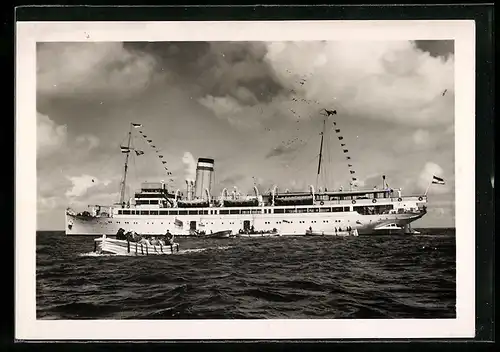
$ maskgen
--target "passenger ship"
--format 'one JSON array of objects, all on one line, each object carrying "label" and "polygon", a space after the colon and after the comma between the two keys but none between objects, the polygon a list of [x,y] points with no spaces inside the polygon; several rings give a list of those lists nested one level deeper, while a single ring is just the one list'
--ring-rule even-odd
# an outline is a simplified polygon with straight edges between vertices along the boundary
[{"label": "passenger ship", "polygon": [[[358,235],[395,234],[411,234],[417,232],[411,228],[411,223],[424,216],[426,212],[427,195],[403,196],[400,191],[388,188],[383,175],[383,188],[366,190],[357,189],[331,191],[315,187],[311,185],[307,191],[297,192],[282,191],[276,186],[264,194],[260,194],[258,188],[254,185],[254,193],[250,195],[242,195],[235,189],[230,192],[224,188],[219,196],[212,195],[215,159],[209,158],[198,158],[196,180],[186,180],[185,195],[179,189],[172,193],[164,182],[154,183],[144,183],[131,199],[124,201],[124,193],[129,153],[127,154],[121,187],[121,198],[119,203],[109,207],[91,206],[91,211],[77,213],[70,208],[66,209],[66,235],[115,235],[120,228],[146,235],[164,235],[167,230],[176,235],[189,236],[229,231],[248,234],[305,235],[307,231],[328,235],[348,229],[357,230]],[[319,156],[318,173],[321,167],[324,128],[323,131]],[[130,148],[131,127],[128,135]]]}]

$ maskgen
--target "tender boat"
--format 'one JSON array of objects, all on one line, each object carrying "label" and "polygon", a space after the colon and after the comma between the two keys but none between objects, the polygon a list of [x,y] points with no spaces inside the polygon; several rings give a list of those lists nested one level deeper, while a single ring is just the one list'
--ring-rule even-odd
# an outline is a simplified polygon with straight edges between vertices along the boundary
[{"label": "tender boat", "polygon": [[153,245],[144,241],[134,242],[123,240],[119,240],[110,238],[105,235],[94,240],[94,252],[104,254],[127,255],[146,255],[162,255],[173,254],[179,252],[179,244],[175,243],[172,245],[163,245],[161,244]]},{"label": "tender boat", "polygon": [[274,232],[266,232],[262,233],[248,233],[238,234],[238,236],[243,237],[265,237],[280,237],[281,235],[280,233]]},{"label": "tender boat", "polygon": [[305,234],[307,236],[344,236],[342,237],[351,236],[357,236],[359,235],[357,229],[353,229],[350,231],[320,231],[322,232],[317,231],[313,231],[308,229]]}]

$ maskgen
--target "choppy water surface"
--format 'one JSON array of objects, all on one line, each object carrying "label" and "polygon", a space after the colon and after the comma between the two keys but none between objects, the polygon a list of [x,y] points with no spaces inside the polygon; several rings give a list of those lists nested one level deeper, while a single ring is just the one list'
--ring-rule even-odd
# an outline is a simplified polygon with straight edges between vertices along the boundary
[{"label": "choppy water surface", "polygon": [[455,318],[455,240],[454,229],[427,229],[422,231],[423,235],[367,237],[291,237],[215,239],[177,238],[182,252],[176,255],[135,257],[92,254],[94,236],[68,237],[62,232],[37,232],[37,319],[195,319],[352,318]]}]

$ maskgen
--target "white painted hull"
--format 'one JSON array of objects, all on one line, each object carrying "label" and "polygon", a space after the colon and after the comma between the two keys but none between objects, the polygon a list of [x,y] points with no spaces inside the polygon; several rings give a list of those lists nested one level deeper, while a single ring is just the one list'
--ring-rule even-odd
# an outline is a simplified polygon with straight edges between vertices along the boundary
[{"label": "white painted hull", "polygon": [[133,242],[128,242],[124,240],[119,240],[108,238],[104,236],[94,240],[95,242],[95,252],[108,254],[140,256],[145,255],[165,255],[178,253],[179,248],[179,244],[175,242],[172,247],[169,245],[150,245]]},{"label": "white painted hull", "polygon": [[340,231],[334,232],[330,231],[316,232],[312,232],[312,233],[307,231],[306,234],[306,236],[331,236],[346,237],[350,237],[350,236],[354,237],[358,236],[357,232]]},{"label": "white painted hull", "polygon": [[375,228],[393,223],[404,229],[394,233],[412,233],[407,227],[410,223],[422,217],[425,213],[382,214],[378,215],[361,215],[356,212],[338,212],[334,213],[305,213],[271,214],[206,215],[190,215],[182,216],[184,228],[176,228],[174,221],[180,217],[165,215],[161,216],[117,215],[113,217],[95,217],[83,218],[72,215],[66,213],[66,235],[115,235],[119,228],[145,235],[163,235],[168,230],[177,236],[189,236],[190,223],[194,221],[196,227],[202,224],[202,229],[207,232],[214,232],[230,230],[236,235],[243,229],[245,221],[255,228],[255,232],[272,232],[274,228],[282,236],[304,236],[307,230],[311,227],[313,232],[335,233],[335,228],[343,229],[350,227],[357,230],[359,235],[375,235],[381,233]]},{"label": "white painted hull", "polygon": [[258,234],[238,234],[237,237],[243,237],[254,238],[271,237],[279,237],[282,235],[278,233],[264,233],[260,234],[260,233]]}]

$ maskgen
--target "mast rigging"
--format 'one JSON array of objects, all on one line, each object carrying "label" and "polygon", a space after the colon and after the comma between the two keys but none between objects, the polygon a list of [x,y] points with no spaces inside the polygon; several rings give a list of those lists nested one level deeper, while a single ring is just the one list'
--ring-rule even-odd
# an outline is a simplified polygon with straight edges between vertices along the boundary
[{"label": "mast rigging", "polygon": [[133,124],[131,122],[128,134],[128,139],[124,169],[124,173],[123,178],[121,183],[120,198],[120,204],[123,208],[124,206],[124,201],[126,185],[127,172],[128,168],[128,162],[130,151],[131,136],[132,132],[132,128]]},{"label": "mast rigging", "polygon": [[316,181],[316,189],[318,189],[318,183],[321,169],[322,155],[323,145],[324,137],[326,126],[326,121],[327,117],[325,117],[325,119],[323,121],[323,130],[321,133],[321,138],[319,156],[318,167]]}]

